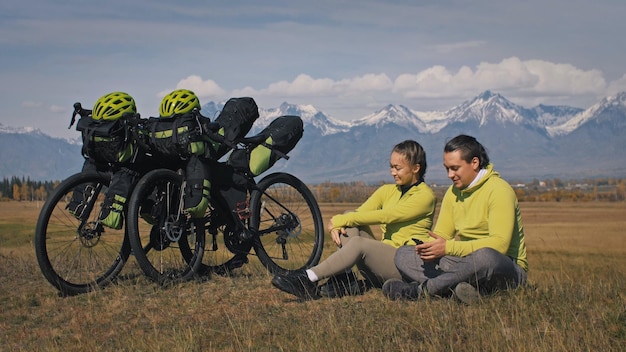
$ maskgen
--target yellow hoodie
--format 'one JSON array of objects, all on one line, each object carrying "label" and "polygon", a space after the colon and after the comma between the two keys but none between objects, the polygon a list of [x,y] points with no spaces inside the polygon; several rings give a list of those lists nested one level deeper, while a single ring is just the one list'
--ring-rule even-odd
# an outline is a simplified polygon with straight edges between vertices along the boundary
[{"label": "yellow hoodie", "polygon": [[422,182],[412,187],[402,196],[401,187],[394,184],[386,184],[377,189],[356,211],[333,216],[332,220],[334,228],[345,227],[355,227],[365,225],[380,225],[383,235],[382,241],[397,248],[403,245],[415,245],[411,238],[417,238],[423,241],[431,240],[428,233],[433,223],[436,202],[436,198],[431,188],[426,183]]},{"label": "yellow hoodie", "polygon": [[488,247],[515,259],[518,265],[527,271],[528,266],[522,221],[516,194],[510,185],[500,177],[499,173],[493,170],[493,165],[489,164],[485,175],[475,186],[462,190],[456,189],[453,185],[449,188],[444,196],[434,232],[447,240],[446,247],[446,255],[465,256],[481,248]]}]

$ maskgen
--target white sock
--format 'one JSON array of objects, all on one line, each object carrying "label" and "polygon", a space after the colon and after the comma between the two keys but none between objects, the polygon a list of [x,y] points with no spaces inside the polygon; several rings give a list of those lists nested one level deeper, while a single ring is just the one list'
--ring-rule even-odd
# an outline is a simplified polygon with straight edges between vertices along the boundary
[{"label": "white sock", "polygon": [[306,272],[308,277],[310,281],[315,282],[317,282],[319,279],[315,273],[310,269],[307,269]]}]

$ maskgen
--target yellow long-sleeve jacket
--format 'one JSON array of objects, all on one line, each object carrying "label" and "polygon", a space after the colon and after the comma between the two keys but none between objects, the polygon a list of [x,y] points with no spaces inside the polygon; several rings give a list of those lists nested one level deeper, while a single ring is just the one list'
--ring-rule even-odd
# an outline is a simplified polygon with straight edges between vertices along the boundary
[{"label": "yellow long-sleeve jacket", "polygon": [[432,226],[436,202],[436,198],[433,191],[424,181],[417,185],[412,187],[403,195],[400,186],[393,184],[386,184],[378,188],[356,211],[333,216],[332,220],[334,228],[347,227],[356,227],[364,225],[380,225],[383,235],[381,241],[397,248],[408,244],[413,245],[412,237],[425,241],[431,238],[428,233]]},{"label": "yellow long-sleeve jacket", "polygon": [[444,196],[434,232],[446,239],[446,255],[465,256],[481,248],[488,247],[515,259],[524,270],[528,270],[523,226],[517,198],[513,189],[493,168],[490,164],[484,177],[475,185],[470,188],[459,190],[451,185]]}]

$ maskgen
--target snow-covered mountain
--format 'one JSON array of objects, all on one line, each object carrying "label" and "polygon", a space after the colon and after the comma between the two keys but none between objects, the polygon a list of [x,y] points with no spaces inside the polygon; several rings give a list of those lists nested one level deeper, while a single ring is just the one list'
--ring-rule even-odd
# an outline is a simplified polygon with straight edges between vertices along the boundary
[{"label": "snow-covered mountain", "polygon": [[[290,115],[300,116],[304,123],[320,131],[321,135],[326,135],[348,131],[353,124],[329,117],[311,105],[296,105],[283,102],[279,107],[266,109],[259,107],[259,117],[253,126],[251,134],[259,132],[273,120],[279,116]],[[201,107],[201,112],[205,117],[216,118],[226,102],[210,102]]]},{"label": "snow-covered mountain", "polygon": [[[279,115],[300,115],[305,123],[305,135],[292,152],[288,161],[281,160],[271,170],[290,172],[307,182],[389,181],[388,166],[388,154],[394,144],[405,139],[415,139],[427,150],[428,160],[427,180],[447,182],[441,166],[442,149],[445,141],[461,133],[474,135],[485,145],[495,166],[505,177],[520,180],[536,178],[574,178],[600,176],[626,176],[626,166],[615,162],[615,154],[620,155],[626,147],[626,92],[605,98],[587,109],[564,106],[540,105],[528,108],[513,103],[498,93],[487,91],[446,111],[421,112],[402,105],[388,105],[365,117],[349,122],[337,120],[310,105],[294,105],[286,102],[275,108],[258,107],[260,116],[250,134],[258,132]],[[0,175],[4,177],[17,176],[28,176],[34,179],[60,179],[79,169],[82,162],[79,146],[65,140],[52,138],[35,129],[0,126]],[[202,115],[212,118],[216,118],[225,102],[210,102],[202,106]]]},{"label": "snow-covered mountain", "polygon": [[548,133],[553,136],[567,135],[586,123],[604,116],[613,115],[614,112],[625,114],[626,108],[626,92],[622,92],[614,96],[610,96],[603,99],[598,103],[585,110],[578,111],[578,112],[569,116],[565,116],[560,123],[556,123],[552,125],[546,126]]},{"label": "snow-covered mountain", "polygon": [[30,178],[32,180],[61,180],[74,173],[80,171],[84,160],[81,154],[81,144],[76,143],[76,140],[69,140],[48,136],[38,129],[9,127],[0,124],[0,177],[9,178],[13,176]]}]

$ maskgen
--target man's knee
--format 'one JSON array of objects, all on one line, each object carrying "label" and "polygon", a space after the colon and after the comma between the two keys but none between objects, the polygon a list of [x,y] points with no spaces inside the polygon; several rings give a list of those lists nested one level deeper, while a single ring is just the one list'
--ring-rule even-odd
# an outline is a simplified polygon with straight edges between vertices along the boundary
[{"label": "man's knee", "polygon": [[499,265],[507,258],[501,253],[492,248],[488,248],[479,249],[470,254],[473,262],[477,267],[494,267]]},{"label": "man's knee", "polygon": [[415,246],[402,246],[397,249],[394,259],[394,262],[397,268],[401,272],[406,271],[411,269],[409,264],[413,264],[417,255],[415,251]]},{"label": "man's knee", "polygon": [[469,255],[466,259],[469,259],[471,264],[473,267],[476,274],[482,277],[488,277],[503,275],[508,278],[510,276],[515,272],[514,263],[510,258],[499,252],[491,248],[482,248]]}]

